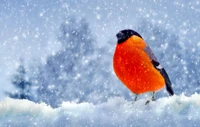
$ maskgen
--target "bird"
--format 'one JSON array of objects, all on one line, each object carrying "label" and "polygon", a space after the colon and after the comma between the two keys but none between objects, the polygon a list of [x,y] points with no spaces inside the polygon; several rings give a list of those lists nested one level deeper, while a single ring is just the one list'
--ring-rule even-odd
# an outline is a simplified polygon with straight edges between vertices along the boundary
[{"label": "bird", "polygon": [[[155,92],[161,89],[165,86],[167,91],[169,95],[170,96],[174,95],[174,90],[173,92],[172,84],[167,73],[158,60],[150,48],[139,33],[131,29],[126,29],[119,31],[116,35],[117,38],[117,42],[113,58],[113,65],[114,71],[116,75],[127,88],[135,94],[135,98],[134,100],[136,101],[139,94],[142,94],[147,92],[151,92],[153,93],[151,98],[151,102],[152,101],[155,101]],[[147,105],[150,101],[150,100],[149,99],[146,103]]]}]

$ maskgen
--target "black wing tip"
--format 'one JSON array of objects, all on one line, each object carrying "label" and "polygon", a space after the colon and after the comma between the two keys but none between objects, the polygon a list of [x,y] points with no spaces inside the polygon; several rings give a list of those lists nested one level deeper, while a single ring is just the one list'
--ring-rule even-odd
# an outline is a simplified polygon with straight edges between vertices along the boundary
[{"label": "black wing tip", "polygon": [[171,86],[166,88],[169,95],[169,96],[173,96],[174,94],[174,92]]},{"label": "black wing tip", "polygon": [[166,84],[166,89],[169,94],[169,96],[173,96],[174,94],[173,87],[172,89],[172,84],[167,73],[164,68],[158,68],[159,64],[160,66],[159,62],[153,61],[152,62],[153,64],[156,69],[160,72],[164,79]]}]

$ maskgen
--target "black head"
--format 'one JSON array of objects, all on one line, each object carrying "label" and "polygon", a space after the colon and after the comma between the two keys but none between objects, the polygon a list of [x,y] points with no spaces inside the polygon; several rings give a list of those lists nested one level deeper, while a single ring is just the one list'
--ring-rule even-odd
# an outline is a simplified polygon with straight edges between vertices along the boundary
[{"label": "black head", "polygon": [[118,44],[119,44],[125,41],[130,37],[134,35],[139,37],[142,38],[140,34],[139,34],[135,31],[130,29],[127,29],[123,30],[117,33],[116,35],[118,40]]}]

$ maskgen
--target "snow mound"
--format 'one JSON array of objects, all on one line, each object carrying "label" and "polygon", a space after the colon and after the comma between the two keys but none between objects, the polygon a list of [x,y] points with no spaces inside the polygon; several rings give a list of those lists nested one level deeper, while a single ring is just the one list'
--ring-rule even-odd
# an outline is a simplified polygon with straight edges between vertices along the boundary
[{"label": "snow mound", "polygon": [[170,127],[188,127],[199,126],[200,122],[200,94],[193,94],[192,96],[188,97],[184,95],[169,97],[161,98],[154,102],[151,102],[147,105],[145,105],[146,100],[142,99],[135,102],[128,101],[123,98],[117,97],[111,98],[106,102],[100,104],[94,105],[95,104],[84,102],[86,103],[63,102],[59,108],[53,108],[43,103],[39,104],[26,100],[19,100],[7,98],[0,102],[0,126],[8,127],[65,127],[70,126],[74,127],[83,126],[96,126],[94,127],[103,126],[117,126],[126,127],[130,126],[135,127],[135,126],[144,127],[150,126],[157,127],[155,126]]}]

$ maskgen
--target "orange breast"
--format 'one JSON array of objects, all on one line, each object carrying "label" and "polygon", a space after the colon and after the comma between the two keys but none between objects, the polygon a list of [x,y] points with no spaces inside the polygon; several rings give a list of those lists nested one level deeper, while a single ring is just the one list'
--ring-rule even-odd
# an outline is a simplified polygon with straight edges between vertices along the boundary
[{"label": "orange breast", "polygon": [[118,78],[134,93],[139,94],[152,91],[156,91],[164,87],[165,81],[164,83],[164,79],[161,75],[153,66],[150,59],[143,49],[141,49],[137,47],[131,47],[123,46],[123,44],[118,44],[116,48],[116,50],[114,54],[113,64],[114,70]]}]

